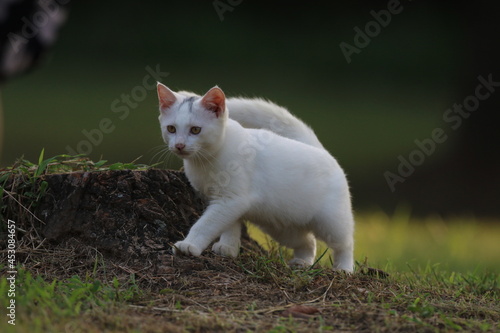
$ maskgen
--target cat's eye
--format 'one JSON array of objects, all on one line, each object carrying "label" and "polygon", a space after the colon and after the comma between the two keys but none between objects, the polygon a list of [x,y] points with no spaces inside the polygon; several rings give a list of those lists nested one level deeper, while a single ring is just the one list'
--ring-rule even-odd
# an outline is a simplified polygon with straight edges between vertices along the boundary
[{"label": "cat's eye", "polygon": [[201,131],[201,127],[198,127],[194,126],[196,127],[191,127],[190,131],[192,135],[193,134],[196,135],[200,133]]},{"label": "cat's eye", "polygon": [[170,133],[175,133],[176,131],[176,130],[175,126],[169,125],[167,127],[167,131]]}]

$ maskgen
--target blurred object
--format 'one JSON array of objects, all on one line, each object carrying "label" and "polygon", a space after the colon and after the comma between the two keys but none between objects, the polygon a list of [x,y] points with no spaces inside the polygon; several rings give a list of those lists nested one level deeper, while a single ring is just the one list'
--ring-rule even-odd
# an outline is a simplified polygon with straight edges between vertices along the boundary
[{"label": "blurred object", "polygon": [[[66,19],[67,15],[67,4],[70,0],[0,0],[0,86],[2,86],[6,81],[15,76],[23,73],[31,69],[38,64],[46,50],[55,43],[58,31]],[[0,95],[0,157],[2,152],[4,131],[4,125],[3,110]]]},{"label": "blurred object", "polygon": [[47,49],[55,43],[59,29],[64,22],[67,16],[67,9],[65,4],[70,1],[40,0],[0,0],[0,83],[3,83],[10,78],[27,71],[37,64]]}]

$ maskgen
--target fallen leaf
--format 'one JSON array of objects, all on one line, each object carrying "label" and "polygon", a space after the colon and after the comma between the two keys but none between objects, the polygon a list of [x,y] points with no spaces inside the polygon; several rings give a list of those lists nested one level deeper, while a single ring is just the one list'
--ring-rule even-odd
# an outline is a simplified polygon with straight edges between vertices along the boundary
[{"label": "fallen leaf", "polygon": [[289,308],[285,310],[281,313],[282,316],[287,317],[291,316],[295,318],[302,318],[307,319],[312,317],[316,314],[321,312],[318,308],[312,306],[298,305],[294,305]]}]

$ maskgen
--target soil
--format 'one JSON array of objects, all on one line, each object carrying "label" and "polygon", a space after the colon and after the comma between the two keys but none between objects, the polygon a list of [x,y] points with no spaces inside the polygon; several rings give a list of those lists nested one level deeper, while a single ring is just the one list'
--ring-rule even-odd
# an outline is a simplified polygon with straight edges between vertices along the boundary
[{"label": "soil", "polygon": [[195,193],[182,172],[153,169],[143,171],[121,170],[47,175],[42,179],[48,182],[49,191],[39,204],[35,212],[45,224],[41,228],[41,233],[49,242],[58,243],[65,242],[71,237],[95,248],[107,258],[118,260],[140,259],[157,257],[170,251],[171,244],[185,237],[190,228],[203,212],[205,204]]}]

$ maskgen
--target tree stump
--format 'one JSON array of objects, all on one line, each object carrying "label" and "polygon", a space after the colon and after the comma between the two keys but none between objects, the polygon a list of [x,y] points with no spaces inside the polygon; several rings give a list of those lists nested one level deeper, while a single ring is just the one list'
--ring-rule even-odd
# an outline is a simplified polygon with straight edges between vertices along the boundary
[{"label": "tree stump", "polygon": [[[6,210],[5,217],[15,221],[17,229],[22,234],[17,237],[22,238],[23,234],[35,228],[34,232],[50,244],[58,244],[74,241],[93,247],[106,257],[123,260],[149,257],[152,252],[169,253],[172,244],[184,238],[190,228],[201,215],[205,207],[205,203],[195,192],[182,172],[169,170],[149,169],[144,171],[122,170],[94,171],[44,175],[37,179],[37,186],[43,181],[48,183],[46,193],[28,213],[22,201],[16,200],[14,196],[4,194],[3,201]],[[5,186],[6,191],[16,194],[19,183],[12,179]]]}]

